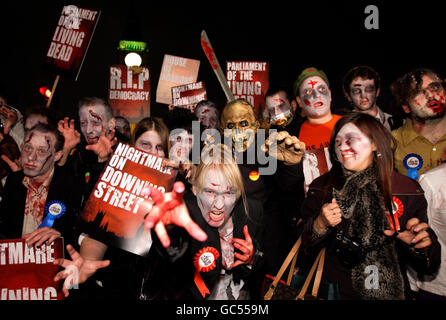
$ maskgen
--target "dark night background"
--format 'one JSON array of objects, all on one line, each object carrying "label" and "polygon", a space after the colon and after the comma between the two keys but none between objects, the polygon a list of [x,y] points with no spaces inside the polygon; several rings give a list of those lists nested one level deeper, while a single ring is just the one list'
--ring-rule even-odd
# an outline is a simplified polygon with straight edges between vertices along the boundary
[{"label": "dark night background", "polygon": [[[398,110],[391,107],[390,83],[414,67],[422,66],[432,68],[444,78],[443,70],[444,12],[432,1],[405,2],[393,1],[305,1],[287,2],[283,1],[255,2],[229,1],[199,2],[189,1],[178,4],[168,1],[36,1],[32,2],[4,1],[0,4],[1,16],[0,91],[8,98],[10,104],[23,111],[30,106],[46,103],[38,89],[42,86],[52,87],[56,74],[47,69],[43,63],[52,36],[63,6],[73,4],[83,8],[101,10],[101,16],[77,82],[64,76],[60,80],[51,107],[71,117],[76,117],[77,100],[84,96],[98,96],[106,99],[108,92],[109,65],[123,63],[116,48],[131,26],[137,25],[133,40],[142,40],[148,43],[149,51],[143,64],[149,67],[151,78],[151,116],[163,116],[168,106],[155,103],[155,94],[164,53],[201,60],[198,81],[205,81],[209,99],[215,101],[222,107],[226,99],[200,45],[200,32],[205,29],[223,70],[228,60],[245,61],[268,61],[270,69],[270,85],[281,84],[291,86],[299,73],[306,67],[313,66],[324,70],[328,76],[333,96],[332,110],[349,106],[342,93],[342,77],[349,68],[358,65],[370,65],[378,71],[382,78],[381,95],[377,104],[393,114]],[[364,26],[365,15],[364,10],[368,4],[375,4],[379,10],[379,30],[367,30]]]}]

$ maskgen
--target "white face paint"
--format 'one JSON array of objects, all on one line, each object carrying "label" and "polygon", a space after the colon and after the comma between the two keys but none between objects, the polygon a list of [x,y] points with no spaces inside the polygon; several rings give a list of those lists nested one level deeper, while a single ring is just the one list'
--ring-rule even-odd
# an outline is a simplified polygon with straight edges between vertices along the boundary
[{"label": "white face paint", "polygon": [[102,126],[103,122],[107,133],[109,130],[104,106],[100,105],[83,106],[79,111],[80,125],[81,131],[88,144],[94,144],[98,141],[102,131]]},{"label": "white face paint", "polygon": [[160,135],[155,131],[153,130],[152,130],[144,132],[142,135],[141,134],[135,142],[135,147],[136,147],[145,151],[151,153],[155,154],[160,157],[165,157],[165,155]]},{"label": "white face paint", "polygon": [[174,160],[180,162],[186,162],[189,158],[189,154],[192,148],[193,144],[193,135],[188,133],[186,129],[174,129],[170,135],[169,139],[171,144],[169,152],[169,159]]},{"label": "white face paint", "polygon": [[328,114],[330,110],[331,98],[331,93],[327,84],[321,77],[317,76],[313,76],[304,80],[300,87],[299,91],[299,95],[301,102],[302,107],[307,117],[312,118],[319,118],[324,116]]},{"label": "white face paint", "polygon": [[417,118],[423,120],[434,119],[439,118],[444,116],[446,110],[446,106],[445,91],[439,79],[435,79],[428,75],[424,75],[422,78],[422,84],[419,92],[409,99],[409,107],[413,115]]},{"label": "white face paint", "polygon": [[54,167],[55,160],[57,162],[55,147],[56,137],[51,133],[44,133],[33,130],[26,135],[21,153],[21,161],[24,175],[33,178],[43,176]]},{"label": "white face paint", "polygon": [[376,106],[377,92],[373,79],[355,78],[350,85],[350,97],[354,106],[357,111],[367,111],[372,109]]},{"label": "white face paint", "polygon": [[216,169],[209,169],[205,174],[203,189],[197,192],[197,201],[203,217],[210,226],[218,228],[224,226],[231,216],[234,207],[237,199],[236,187],[232,185],[222,172]]},{"label": "white face paint", "polygon": [[266,97],[265,104],[270,116],[270,123],[276,125],[285,126],[292,118],[292,108],[289,101],[286,96],[285,92],[279,92],[271,96]]},{"label": "white face paint", "polygon": [[373,161],[373,152],[376,148],[368,137],[362,133],[358,127],[352,123],[348,123],[341,128],[335,139],[335,150],[337,158],[344,168],[351,171],[362,171],[369,167]]}]

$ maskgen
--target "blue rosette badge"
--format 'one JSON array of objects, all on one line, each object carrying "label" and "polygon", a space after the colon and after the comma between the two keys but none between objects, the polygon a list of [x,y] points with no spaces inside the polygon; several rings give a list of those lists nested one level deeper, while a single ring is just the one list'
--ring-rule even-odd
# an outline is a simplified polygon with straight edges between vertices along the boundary
[{"label": "blue rosette badge", "polygon": [[413,153],[406,155],[404,159],[403,158],[403,163],[404,167],[408,170],[408,177],[412,179],[417,180],[418,178],[418,171],[423,165],[423,160],[421,156],[417,154]]},{"label": "blue rosette badge", "polygon": [[53,201],[48,202],[45,207],[45,212],[46,216],[43,221],[40,225],[39,228],[46,227],[52,227],[54,223],[55,219],[59,218],[65,213],[66,209],[66,207],[64,203],[60,201],[56,200],[51,200]]}]

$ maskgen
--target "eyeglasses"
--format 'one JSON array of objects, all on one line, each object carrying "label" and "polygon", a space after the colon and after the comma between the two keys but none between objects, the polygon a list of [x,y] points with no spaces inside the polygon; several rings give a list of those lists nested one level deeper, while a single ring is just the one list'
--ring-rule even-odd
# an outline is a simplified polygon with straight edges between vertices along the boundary
[{"label": "eyeglasses", "polygon": [[414,97],[418,96],[422,94],[423,94],[425,97],[428,91],[432,93],[437,93],[443,90],[443,86],[441,82],[432,82],[424,89],[420,89],[416,91],[415,92],[413,96]]}]

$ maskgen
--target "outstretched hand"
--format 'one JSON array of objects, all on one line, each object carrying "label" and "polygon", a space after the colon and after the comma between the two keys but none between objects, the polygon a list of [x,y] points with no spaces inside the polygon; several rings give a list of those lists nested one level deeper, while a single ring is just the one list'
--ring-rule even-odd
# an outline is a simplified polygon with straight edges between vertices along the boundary
[{"label": "outstretched hand", "polygon": [[288,165],[296,164],[300,162],[305,151],[305,143],[301,142],[297,137],[291,135],[285,131],[279,132],[274,132],[266,139],[265,144],[261,146],[262,151],[266,152],[271,156],[283,162]]},{"label": "outstretched hand", "polygon": [[183,194],[185,190],[184,184],[181,182],[176,182],[173,187],[173,191],[169,193],[164,194],[157,189],[150,187],[147,188],[143,191],[144,195],[150,195],[152,199],[155,203],[148,214],[145,220],[145,226],[148,230],[153,228],[164,247],[168,247],[170,244],[170,240],[165,227],[170,224],[173,224],[184,228],[191,236],[199,241],[204,241],[207,239],[207,235],[191,218],[183,199]]},{"label": "outstretched hand", "polygon": [[75,120],[73,119],[70,120],[68,117],[63,118],[65,119],[59,121],[58,124],[58,129],[64,137],[65,138],[64,145],[63,149],[69,151],[75,147],[76,145],[80,143],[80,134],[75,128]]},{"label": "outstretched hand", "polygon": [[2,160],[3,160],[8,164],[11,169],[12,172],[16,172],[22,170],[21,159],[20,157],[13,161],[7,156],[3,154],[0,156]]},{"label": "outstretched hand", "polygon": [[107,160],[109,156],[112,152],[112,147],[117,143],[117,139],[114,135],[115,131],[114,129],[111,129],[109,134],[107,136],[105,126],[106,125],[102,124],[102,129],[101,134],[98,140],[95,144],[89,145],[86,146],[86,149],[95,152],[98,157],[98,162],[103,162]]},{"label": "outstretched hand", "polygon": [[243,228],[245,239],[233,238],[233,243],[234,247],[242,252],[241,254],[234,251],[234,257],[239,259],[232,264],[231,268],[244,264],[251,264],[254,259],[254,247],[252,239],[249,233],[247,225],[246,224]]},{"label": "outstretched hand", "polygon": [[69,289],[73,286],[83,283],[92,275],[99,269],[107,267],[110,263],[110,260],[106,260],[96,261],[84,259],[71,245],[67,245],[66,247],[69,254],[72,260],[65,259],[61,258],[54,261],[54,265],[55,264],[65,269],[57,273],[53,280],[58,281],[64,279],[63,292],[66,298],[69,294]]}]

